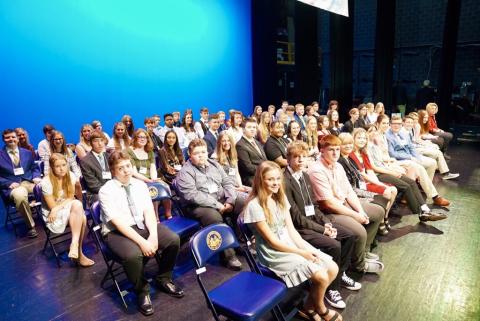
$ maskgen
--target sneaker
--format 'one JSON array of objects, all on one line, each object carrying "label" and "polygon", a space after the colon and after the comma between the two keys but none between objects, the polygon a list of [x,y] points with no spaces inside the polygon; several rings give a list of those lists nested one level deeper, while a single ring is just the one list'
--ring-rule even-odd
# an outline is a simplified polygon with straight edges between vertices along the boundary
[{"label": "sneaker", "polygon": [[328,303],[330,305],[333,307],[341,309],[344,309],[346,306],[346,304],[340,294],[339,291],[335,290],[327,290],[325,294],[325,299]]},{"label": "sneaker", "polygon": [[361,283],[357,282],[351,278],[344,272],[341,278],[341,286],[342,286],[350,290],[356,291],[361,289],[362,286]]},{"label": "sneaker", "polygon": [[367,252],[365,256],[365,260],[368,261],[379,261],[380,257],[378,255],[371,252]]},{"label": "sneaker", "polygon": [[377,274],[383,271],[384,269],[384,265],[382,262],[378,261],[365,261],[365,265],[364,272],[367,273],[377,273]]},{"label": "sneaker", "polygon": [[442,213],[428,212],[424,212],[419,215],[419,218],[421,222],[432,221],[437,221],[446,219],[448,217],[447,215]]},{"label": "sneaker", "polygon": [[238,258],[234,255],[227,259],[225,263],[226,267],[234,271],[240,271],[242,268],[242,264]]},{"label": "sneaker", "polygon": [[456,173],[449,173],[447,174],[442,176],[443,181],[444,180],[447,180],[454,179],[460,176],[460,174]]}]

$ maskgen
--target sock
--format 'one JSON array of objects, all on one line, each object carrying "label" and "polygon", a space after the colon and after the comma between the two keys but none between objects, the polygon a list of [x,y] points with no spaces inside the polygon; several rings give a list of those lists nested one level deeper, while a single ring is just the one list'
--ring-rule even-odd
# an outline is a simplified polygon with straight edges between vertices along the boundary
[{"label": "sock", "polygon": [[430,208],[425,204],[421,205],[421,208],[422,212],[428,213],[430,212]]}]

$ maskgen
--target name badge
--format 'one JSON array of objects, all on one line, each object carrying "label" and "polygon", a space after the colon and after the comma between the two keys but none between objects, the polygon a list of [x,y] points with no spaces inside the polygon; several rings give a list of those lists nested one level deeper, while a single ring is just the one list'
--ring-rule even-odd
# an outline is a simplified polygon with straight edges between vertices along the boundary
[{"label": "name badge", "polygon": [[363,190],[367,190],[367,186],[365,182],[364,181],[360,181],[359,184],[359,188]]},{"label": "name badge", "polygon": [[315,205],[306,205],[305,208],[305,212],[307,217],[310,216],[311,216],[315,215],[314,206]]},{"label": "name badge", "polygon": [[287,244],[289,243],[288,231],[285,229],[280,229],[279,231],[278,229],[277,235],[280,241],[281,241]]},{"label": "name badge", "polygon": [[23,167],[17,167],[19,168],[14,168],[14,175],[16,176],[23,175],[24,173]]},{"label": "name badge", "polygon": [[182,167],[181,165],[177,164],[178,165],[174,165],[174,169],[177,171],[180,171]]},{"label": "name badge", "polygon": [[112,177],[111,172],[103,171],[102,174],[102,179],[108,180],[112,179]]},{"label": "name badge", "polygon": [[235,169],[233,168],[229,168],[228,173],[229,176],[235,176],[236,174]]},{"label": "name badge", "polygon": [[213,184],[208,184],[207,187],[208,191],[210,194],[218,192],[218,188],[217,185]]},{"label": "name badge", "polygon": [[140,167],[139,169],[139,173],[144,175],[147,174],[147,168],[145,167]]}]

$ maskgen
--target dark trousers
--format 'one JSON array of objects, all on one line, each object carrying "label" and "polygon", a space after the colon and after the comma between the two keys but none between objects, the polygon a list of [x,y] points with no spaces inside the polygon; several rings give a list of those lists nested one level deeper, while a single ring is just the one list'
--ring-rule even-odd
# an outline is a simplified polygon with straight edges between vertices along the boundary
[{"label": "dark trousers", "polygon": [[453,134],[449,132],[438,132],[433,134],[437,138],[433,139],[432,138],[432,142],[438,145],[443,153],[446,153],[448,146],[450,142],[453,138]]},{"label": "dark trousers", "polygon": [[[105,241],[110,250],[119,258],[122,265],[129,280],[134,286],[134,290],[136,294],[149,294],[149,286],[144,274],[144,267],[150,258],[144,256],[139,246],[134,242],[122,234],[118,231],[112,231],[105,236]],[[158,266],[158,272],[156,280],[162,282],[172,279],[173,271],[180,246],[180,241],[179,236],[163,225],[157,223],[158,245],[158,250],[155,256]],[[131,226],[136,232],[146,239],[150,235],[147,229],[140,230],[137,226]]]},{"label": "dark trousers", "polygon": [[[201,226],[203,227],[224,222],[233,228],[238,238],[240,238],[241,234],[238,229],[237,222],[238,215],[242,212],[245,204],[245,200],[241,197],[237,197],[234,207],[232,212],[226,213],[222,215],[217,209],[209,207],[193,207],[186,211],[186,216],[191,218],[200,222]],[[235,251],[232,249],[228,249],[223,252],[224,258],[228,258],[234,255]]]},{"label": "dark trousers", "polygon": [[385,174],[379,174],[378,177],[381,182],[388,183],[393,185],[397,188],[399,192],[402,192],[404,196],[411,211],[415,214],[419,214],[421,211],[420,206],[426,203],[420,191],[416,182],[403,174],[400,178],[391,175]]},{"label": "dark trousers", "polygon": [[356,238],[354,234],[346,227],[333,223],[332,226],[337,229],[337,237],[333,239],[328,236],[322,234],[311,230],[305,231],[299,231],[303,239],[316,248],[329,255],[332,256],[333,261],[336,262],[339,267],[339,271],[336,278],[332,282],[328,288],[334,290],[339,290],[340,282],[343,272],[347,270],[350,266],[352,253]]}]

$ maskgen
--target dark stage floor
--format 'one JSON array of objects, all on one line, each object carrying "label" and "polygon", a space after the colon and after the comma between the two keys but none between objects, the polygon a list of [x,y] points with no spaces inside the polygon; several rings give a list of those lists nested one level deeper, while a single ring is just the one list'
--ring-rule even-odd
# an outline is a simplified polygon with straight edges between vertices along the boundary
[{"label": "dark stage floor", "polygon": [[[449,153],[452,157],[450,164],[451,170],[461,172],[461,177],[455,181],[437,181],[438,191],[452,201],[448,220],[429,224],[419,224],[417,217],[410,215],[393,216],[392,220],[394,230],[386,237],[380,239],[377,250],[386,266],[385,270],[381,276],[366,276],[362,279],[363,289],[359,292],[341,291],[348,306],[343,312],[344,320],[436,321],[441,320],[480,320],[480,145],[463,142],[461,146],[453,146]],[[136,311],[133,295],[128,296],[130,308],[126,313],[116,292],[101,290],[99,283],[105,271],[105,266],[100,253],[96,253],[92,239],[88,241],[87,252],[96,262],[94,267],[86,269],[76,267],[65,260],[61,269],[57,268],[53,257],[49,251],[46,257],[41,251],[45,237],[43,230],[40,237],[32,241],[26,238],[16,238],[11,230],[7,230],[0,228],[0,320],[134,320],[146,318]],[[152,297],[156,312],[149,320],[213,320],[194,277],[193,266],[184,247],[181,263],[177,270],[177,281],[185,288],[186,296],[182,299],[174,299],[152,288]],[[213,283],[223,280],[234,273],[214,264],[209,269]],[[151,262],[148,267],[154,272],[155,263]],[[2,223],[5,215],[2,211],[0,218]]]}]

